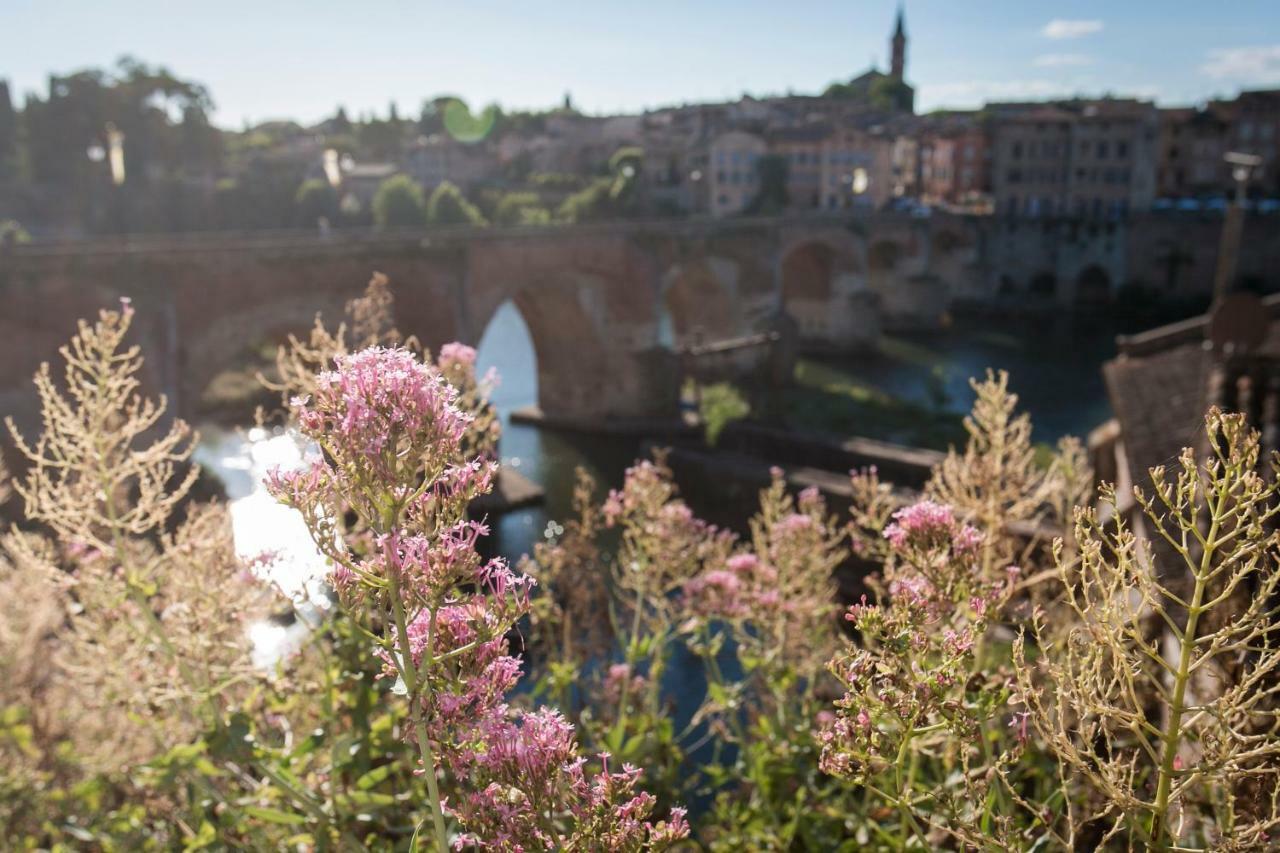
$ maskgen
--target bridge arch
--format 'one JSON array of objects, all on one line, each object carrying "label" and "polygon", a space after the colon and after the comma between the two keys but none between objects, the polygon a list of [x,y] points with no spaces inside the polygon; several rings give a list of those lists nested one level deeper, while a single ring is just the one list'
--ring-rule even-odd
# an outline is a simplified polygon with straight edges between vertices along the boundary
[{"label": "bridge arch", "polygon": [[229,393],[243,395],[245,403],[257,392],[255,373],[274,363],[276,348],[286,343],[291,334],[305,341],[318,315],[331,331],[343,320],[346,301],[360,291],[354,286],[351,293],[294,293],[215,317],[205,324],[182,331],[178,337],[176,373],[181,377],[181,414],[192,417],[207,408],[237,402],[220,396]]},{"label": "bridge arch", "polygon": [[855,305],[855,295],[865,290],[865,258],[861,242],[851,234],[842,232],[835,235],[821,234],[813,238],[796,240],[782,251],[779,267],[780,309],[795,321],[802,339],[823,345],[842,346],[857,323],[850,313],[867,310],[865,304]]},{"label": "bridge arch", "polygon": [[730,286],[717,273],[710,259],[700,259],[673,267],[662,279],[660,312],[670,324],[672,343],[678,346],[690,343],[699,338],[705,341],[720,340],[736,336],[740,331],[739,311]]}]

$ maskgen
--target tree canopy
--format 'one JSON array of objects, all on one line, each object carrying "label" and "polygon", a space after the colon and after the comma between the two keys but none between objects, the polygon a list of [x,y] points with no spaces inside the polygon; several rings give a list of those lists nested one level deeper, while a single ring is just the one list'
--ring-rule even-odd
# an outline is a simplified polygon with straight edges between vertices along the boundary
[{"label": "tree canopy", "polygon": [[375,225],[380,228],[419,227],[426,223],[426,205],[421,187],[409,177],[405,175],[395,175],[383,181],[379,186],[372,200],[372,208]]}]

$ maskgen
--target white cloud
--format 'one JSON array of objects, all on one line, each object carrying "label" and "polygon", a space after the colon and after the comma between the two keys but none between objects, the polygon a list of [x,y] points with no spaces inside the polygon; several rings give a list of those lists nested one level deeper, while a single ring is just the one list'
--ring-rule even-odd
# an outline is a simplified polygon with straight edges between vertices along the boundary
[{"label": "white cloud", "polygon": [[1081,54],[1061,53],[1063,54],[1046,54],[1038,56],[1033,60],[1033,65],[1037,67],[1075,67],[1092,65],[1094,61],[1092,56]]},{"label": "white cloud", "polygon": [[1207,61],[1199,69],[1205,74],[1215,79],[1225,79],[1257,84],[1267,84],[1280,82],[1280,44],[1272,45],[1254,46],[1209,50]]},{"label": "white cloud", "polygon": [[1103,29],[1103,21],[1094,19],[1086,20],[1052,19],[1041,31],[1042,35],[1048,38],[1057,40],[1077,38],[1096,33]]}]

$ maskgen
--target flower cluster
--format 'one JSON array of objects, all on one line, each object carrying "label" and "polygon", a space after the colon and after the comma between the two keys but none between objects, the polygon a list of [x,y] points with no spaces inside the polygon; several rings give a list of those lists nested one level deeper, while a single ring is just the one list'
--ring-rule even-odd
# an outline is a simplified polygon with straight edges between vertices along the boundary
[{"label": "flower cluster", "polygon": [[579,754],[572,726],[557,712],[545,709],[517,716],[493,715],[475,730],[473,748],[462,751],[457,770],[470,776],[474,790],[449,809],[467,830],[454,844],[459,849],[478,844],[513,850],[545,849],[631,851],[664,846],[688,834],[683,808],[672,808],[669,821],[649,822],[656,803],[653,796],[639,790],[640,770],[625,764],[619,772],[609,770],[609,754],[601,754],[602,770],[594,774],[587,772],[587,760]]},{"label": "flower cluster", "polygon": [[753,553],[739,553],[726,560],[723,568],[711,569],[700,574],[686,584],[683,592],[686,604],[691,613],[697,616],[727,620],[745,618],[758,613],[760,608],[778,606],[779,600],[776,584],[778,571],[762,563]]},{"label": "flower cluster", "polygon": [[[466,517],[470,500],[491,488],[493,465],[479,460],[457,462],[470,417],[457,409],[457,394],[435,367],[421,363],[407,350],[372,348],[337,360],[337,369],[318,378],[312,398],[295,400],[296,417],[304,432],[322,446],[323,456],[301,474],[277,474],[269,485],[281,500],[302,510],[317,544],[334,562],[334,583],[351,612],[384,631],[378,652],[386,673],[408,697],[412,739],[419,748],[438,848],[447,846],[446,811],[461,825],[460,845],[479,843],[510,850],[569,846],[571,838],[593,848],[638,850],[681,834],[682,812],[668,824],[651,825],[652,798],[636,792],[637,771],[587,777],[572,728],[555,712],[519,713],[507,706],[504,695],[520,680],[519,662],[510,655],[506,636],[529,609],[532,579],[497,560],[482,560],[477,549],[487,527]],[[459,345],[447,349],[450,364],[470,366],[472,351]],[[438,768],[452,771],[445,784],[446,797],[440,794]],[[336,521],[352,513],[359,519],[353,527],[339,528]]]},{"label": "flower cluster", "polygon": [[982,542],[981,534],[973,527],[957,522],[952,507],[925,500],[899,510],[893,514],[894,523],[885,528],[883,535],[896,549],[903,550],[909,547],[928,549],[949,545],[955,553],[973,553]]},{"label": "flower cluster", "polygon": [[847,690],[836,703],[837,718],[821,731],[823,769],[830,774],[864,779],[889,767],[906,744],[925,732],[944,730],[959,734],[976,730],[978,720],[962,700],[966,682],[974,667],[974,649],[1007,595],[1010,582],[984,583],[978,560],[983,539],[976,529],[958,521],[952,506],[924,500],[895,512],[882,534],[893,550],[883,572],[884,600],[876,605],[863,600],[849,609],[845,618],[857,628],[862,642],[831,662],[830,668]]}]

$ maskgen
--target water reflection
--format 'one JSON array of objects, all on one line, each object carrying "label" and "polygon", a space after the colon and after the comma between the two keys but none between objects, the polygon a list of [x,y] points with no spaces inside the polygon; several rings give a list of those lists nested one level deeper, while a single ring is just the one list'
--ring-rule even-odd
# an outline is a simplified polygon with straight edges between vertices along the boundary
[{"label": "water reflection", "polygon": [[275,585],[293,600],[298,618],[286,625],[270,619],[250,627],[256,665],[269,666],[298,646],[308,628],[329,605],[323,579],[327,571],[326,562],[317,550],[299,512],[278,503],[265,489],[264,478],[273,468],[296,469],[314,459],[315,449],[295,432],[257,427],[246,430],[230,430],[214,425],[201,426],[201,439],[193,458],[221,479],[225,488],[237,554],[251,564],[262,579]]},{"label": "water reflection", "polygon": [[563,521],[571,512],[576,467],[582,466],[595,478],[601,489],[619,484],[623,471],[639,452],[638,442],[629,439],[543,431],[536,427],[511,423],[511,412],[538,403],[538,383],[535,347],[527,326],[514,302],[506,302],[495,312],[478,345],[477,367],[480,374],[495,368],[501,381],[491,398],[502,420],[503,432],[499,448],[502,466],[514,468],[545,489],[546,499],[542,504],[502,515],[493,523],[493,551],[513,562],[532,549],[532,545],[544,535],[549,521]]}]

